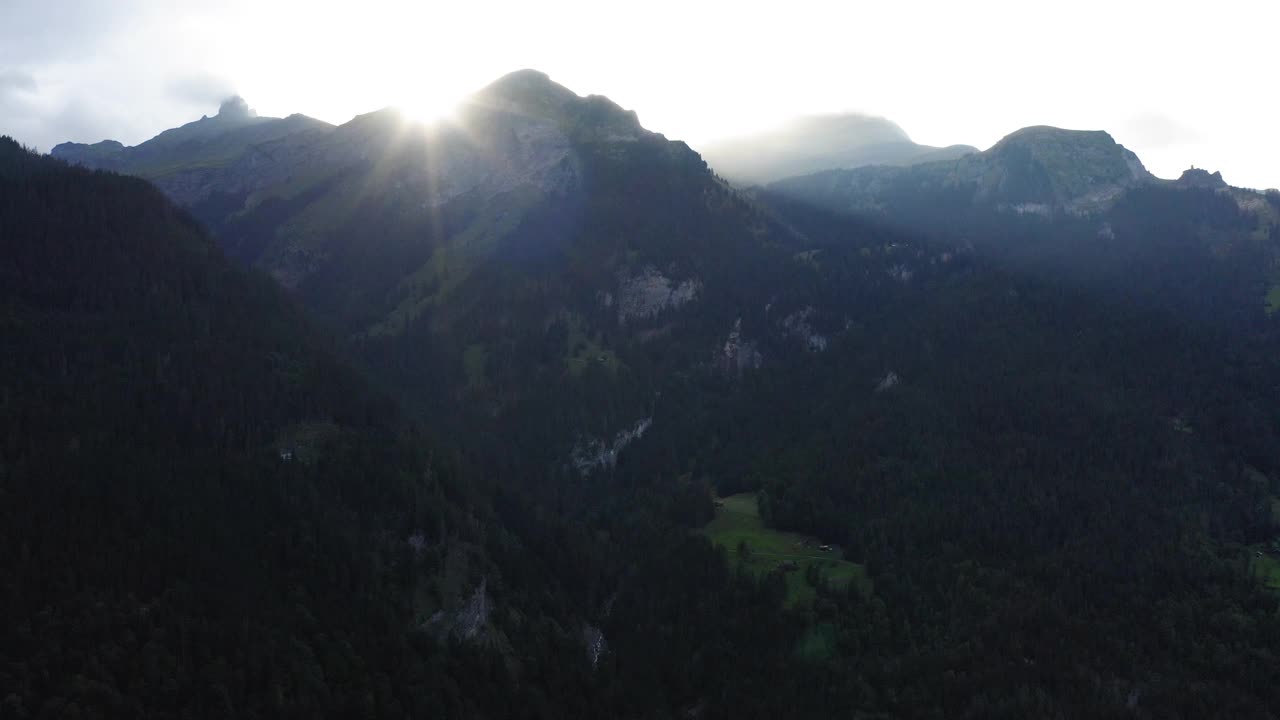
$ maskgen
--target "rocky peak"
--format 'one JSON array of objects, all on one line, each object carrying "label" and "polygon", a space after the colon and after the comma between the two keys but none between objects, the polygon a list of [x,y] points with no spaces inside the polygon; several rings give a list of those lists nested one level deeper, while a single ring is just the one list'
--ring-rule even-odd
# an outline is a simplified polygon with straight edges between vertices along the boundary
[{"label": "rocky peak", "polygon": [[257,118],[257,112],[249,107],[246,101],[241,97],[237,95],[226,99],[221,103],[217,117],[221,119],[234,120],[239,120]]},{"label": "rocky peak", "polygon": [[596,95],[580,96],[568,88],[555,82],[544,72],[528,69],[510,73],[498,79],[471,97],[465,104],[465,111],[471,113],[500,112],[555,123],[567,132],[599,139],[618,140],[633,140],[646,133],[641,126],[635,112],[626,110],[605,97]]},{"label": "rocky peak", "polygon": [[69,142],[59,144],[52,148],[50,155],[68,162],[93,169],[117,170],[126,149],[124,145],[114,140],[106,140],[93,144],[88,144]]},{"label": "rocky peak", "polygon": [[1220,172],[1210,173],[1206,170],[1192,166],[1189,170],[1184,171],[1176,183],[1179,187],[1190,188],[1219,189],[1228,187]]},{"label": "rocky peak", "polygon": [[1046,126],[1034,126],[1019,130],[1009,135],[975,159],[985,174],[985,194],[1009,203],[1040,203],[1075,213],[1087,213],[1106,206],[1128,188],[1155,180],[1134,153],[1118,143],[1107,132],[1068,130]]},{"label": "rocky peak", "polygon": [[578,99],[577,95],[567,88],[551,80],[549,74],[533,69],[522,69],[507,74],[490,83],[475,96],[479,99],[504,99],[511,102],[537,104],[553,101],[566,102]]},{"label": "rocky peak", "polygon": [[1025,152],[1051,172],[1073,172],[1092,175],[1100,179],[1113,179],[1148,180],[1152,178],[1135,154],[1115,141],[1108,132],[1069,130],[1046,126],[1034,126],[1015,131],[998,142],[987,153],[996,156],[1007,155],[1017,152]]}]

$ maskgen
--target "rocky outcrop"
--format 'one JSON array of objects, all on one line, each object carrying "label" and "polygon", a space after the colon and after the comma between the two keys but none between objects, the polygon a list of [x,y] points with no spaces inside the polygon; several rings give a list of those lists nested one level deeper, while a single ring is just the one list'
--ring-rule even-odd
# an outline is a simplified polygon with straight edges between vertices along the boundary
[{"label": "rocky outcrop", "polygon": [[1178,187],[1185,188],[1214,189],[1212,190],[1225,189],[1229,187],[1219,171],[1211,174],[1206,170],[1193,167],[1183,172],[1175,183]]},{"label": "rocky outcrop", "polygon": [[690,278],[677,282],[666,276],[651,266],[647,266],[634,276],[620,278],[617,300],[617,311],[619,323],[624,323],[628,321],[655,317],[664,310],[677,308],[694,300],[701,288],[701,283],[695,278]]},{"label": "rocky outcrop", "polygon": [[816,312],[815,308],[810,305],[800,310],[792,313],[783,319],[783,329],[790,335],[800,340],[809,352],[819,352],[825,350],[829,344],[829,340],[826,336],[819,333],[812,326],[811,321]]},{"label": "rocky outcrop", "polygon": [[487,578],[483,578],[467,602],[452,612],[441,610],[436,612],[424,625],[425,629],[432,631],[438,638],[443,639],[450,637],[465,641],[476,641],[484,638],[493,607],[492,601],[487,594]]},{"label": "rocky outcrop", "polygon": [[647,417],[637,421],[630,427],[620,431],[610,440],[595,438],[581,438],[572,450],[570,459],[573,466],[584,476],[590,475],[594,471],[613,467],[622,451],[633,442],[643,436],[652,424],[652,417]]},{"label": "rocky outcrop", "polygon": [[608,647],[604,633],[601,629],[588,623],[584,625],[583,632],[583,638],[586,649],[587,658],[592,668],[598,667],[599,661],[607,651]]},{"label": "rocky outcrop", "polygon": [[889,371],[877,384],[875,388],[875,392],[880,393],[890,390],[900,384],[901,380],[898,374],[893,371]]},{"label": "rocky outcrop", "polygon": [[251,109],[246,101],[241,97],[237,95],[226,99],[221,103],[217,117],[222,118],[227,121],[246,120],[258,117],[256,110]]},{"label": "rocky outcrop", "polygon": [[740,317],[734,323],[723,346],[717,354],[716,363],[723,372],[732,375],[740,375],[743,371],[760,367],[763,362],[763,357],[757,348],[755,343],[744,339],[742,333]]}]

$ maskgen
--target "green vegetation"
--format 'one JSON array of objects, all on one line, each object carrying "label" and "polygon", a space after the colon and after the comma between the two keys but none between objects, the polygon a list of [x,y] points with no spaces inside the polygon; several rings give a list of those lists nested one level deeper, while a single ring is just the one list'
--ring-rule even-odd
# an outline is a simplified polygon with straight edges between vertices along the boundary
[{"label": "green vegetation", "polygon": [[1278,311],[1280,311],[1280,284],[1275,284],[1269,290],[1265,298],[1265,310],[1268,316],[1275,314]]},{"label": "green vegetation", "polygon": [[[328,327],[349,338],[408,304],[395,335],[356,338],[346,350],[447,444],[444,453],[472,471],[456,480],[369,447],[340,462],[283,463],[272,457],[225,482],[186,473],[152,474],[119,456],[187,417],[194,440],[267,451],[280,426],[328,416],[358,394],[321,382],[310,353],[291,352],[279,363],[208,320],[272,317],[227,297],[201,302],[203,284],[131,250],[118,265],[83,262],[81,226],[16,233],[3,288],[78,268],[88,275],[30,287],[31,302],[62,298],[79,325],[53,326],[21,305],[0,313],[19,353],[0,353],[6,426],[0,475],[10,588],[0,687],[20,687],[28,709],[55,693],[32,683],[115,677],[156,715],[275,717],[684,717],[705,704],[705,717],[1263,717],[1280,703],[1280,617],[1238,550],[1276,540],[1268,500],[1280,493],[1278,326],[1257,314],[1274,272],[1273,246],[1228,240],[1254,230],[1228,196],[1160,188],[1128,193],[1103,219],[977,213],[971,186],[886,185],[889,225],[921,226],[918,236],[826,213],[765,193],[743,196],[715,183],[695,155],[651,137],[633,143],[574,143],[573,182],[529,207],[466,196],[424,220],[383,177],[356,167],[291,203],[267,202],[244,216],[251,245],[319,250],[296,295]],[[605,300],[624,271],[647,266],[704,283],[696,301],[656,318],[622,324]],[[165,624],[149,634],[136,607],[122,606],[128,633],[93,632],[103,589],[144,602],[169,588],[160,578],[185,580],[212,608],[149,613]],[[466,601],[484,579],[492,592],[491,641],[439,643],[422,624]],[[105,277],[135,289],[141,308],[174,313],[86,333],[87,308],[118,306],[95,294]],[[643,416],[653,428],[588,478],[568,463],[575,440],[608,440]],[[369,190],[359,207],[317,224],[314,239],[285,234],[312,202],[339,209],[353,188]],[[805,306],[831,346],[812,353],[778,331],[781,317]],[[70,384],[125,337],[119,392],[98,396],[102,381]],[[1033,202],[1054,188],[1028,160],[1004,187]],[[146,424],[123,414],[158,391],[174,398],[176,412]],[[760,368],[734,367],[724,349],[732,327],[766,359]],[[581,641],[584,624],[606,634],[610,652],[590,669]],[[197,344],[200,367],[177,373],[165,358],[178,340]],[[65,473],[67,493],[42,499],[50,467],[74,461],[76,447],[84,462]],[[803,545],[814,537],[843,547],[867,569]],[[522,215],[501,238],[476,233],[506,211]],[[264,343],[271,350],[300,323],[280,317]],[[132,663],[145,642],[173,659]],[[730,498],[718,517],[704,477]],[[890,370],[904,379],[892,393],[873,389]],[[155,325],[164,332],[152,342],[121,333]],[[0,220],[25,191],[0,192]],[[484,139],[508,136],[506,121],[495,117]],[[173,279],[159,304],[148,278]],[[108,480],[146,478],[145,493]],[[263,594],[236,601],[249,579]],[[41,423],[65,425],[76,433],[40,432]],[[33,463],[23,453],[36,442],[46,451]],[[484,392],[460,392],[483,373]]]},{"label": "green vegetation", "polygon": [[482,388],[486,382],[486,373],[487,352],[484,344],[472,344],[467,346],[463,353],[463,364],[468,386],[475,388]]},{"label": "green vegetation", "polygon": [[490,201],[476,211],[467,225],[445,243],[436,246],[425,263],[403,278],[392,292],[393,296],[401,298],[395,306],[388,309],[385,316],[368,330],[369,336],[398,336],[426,310],[446,303],[454,292],[495,252],[500,242],[517,227],[528,207],[538,200],[538,192],[525,189],[505,194]]},{"label": "green vegetation", "polygon": [[596,365],[603,367],[611,374],[616,374],[620,366],[620,362],[616,354],[611,350],[603,348],[600,334],[588,335],[576,318],[571,323],[567,341],[565,364],[570,376],[579,376],[585,372],[587,368]]},{"label": "green vegetation", "polygon": [[1280,591],[1280,559],[1266,549],[1260,546],[1249,548],[1249,552],[1253,554],[1249,566],[1251,575],[1257,578],[1262,585],[1268,589]]},{"label": "green vegetation", "polygon": [[815,572],[822,582],[835,589],[845,589],[852,583],[864,595],[870,595],[872,586],[863,566],[843,559],[841,550],[820,551],[822,544],[815,538],[797,533],[781,532],[765,527],[760,518],[756,493],[742,493],[721,499],[714,519],[703,529],[713,543],[726,548],[735,567],[744,568],[759,576],[782,571],[786,580],[786,606],[801,607],[810,603],[818,596],[812,580]]},{"label": "green vegetation", "polygon": [[822,662],[830,659],[837,654],[836,631],[835,625],[829,622],[821,622],[811,626],[806,630],[797,647],[796,653],[801,659],[812,662]]}]

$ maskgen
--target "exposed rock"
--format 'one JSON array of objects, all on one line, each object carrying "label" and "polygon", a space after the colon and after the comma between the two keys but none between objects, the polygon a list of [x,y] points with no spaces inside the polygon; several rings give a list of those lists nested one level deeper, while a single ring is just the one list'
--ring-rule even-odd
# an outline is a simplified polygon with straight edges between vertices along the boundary
[{"label": "exposed rock", "polygon": [[816,332],[809,321],[816,311],[811,305],[789,315],[783,321],[783,326],[789,334],[802,340],[809,352],[819,352],[826,349],[829,341],[827,337]]},{"label": "exposed rock", "polygon": [[761,366],[763,359],[754,342],[746,341],[742,337],[740,317],[735,322],[717,359],[719,366],[726,372],[732,374],[741,374],[744,370],[757,368]]},{"label": "exposed rock", "polygon": [[1206,170],[1193,167],[1183,172],[1175,183],[1178,187],[1187,188],[1214,189],[1223,189],[1228,187],[1220,172],[1210,173]]},{"label": "exposed rock", "polygon": [[1265,196],[1252,193],[1248,191],[1235,192],[1234,195],[1237,206],[1242,211],[1248,213],[1263,213],[1268,211],[1269,204]]},{"label": "exposed rock", "polygon": [[257,117],[257,112],[249,107],[246,101],[241,97],[237,95],[224,100],[221,104],[217,115],[221,118],[232,119],[249,118],[253,118]]},{"label": "exposed rock", "polygon": [[624,323],[629,320],[651,318],[656,316],[664,310],[677,308],[693,300],[701,289],[701,283],[694,277],[677,283],[651,266],[646,266],[639,274],[633,277],[620,279],[620,283],[617,302],[619,323]]},{"label": "exposed rock", "polygon": [[880,380],[875,389],[876,393],[884,392],[891,389],[901,383],[900,378],[896,372],[890,371]]},{"label": "exposed rock", "polygon": [[914,271],[904,264],[896,264],[886,270],[887,274],[894,279],[905,284],[910,282],[914,275]]},{"label": "exposed rock", "polygon": [[584,624],[583,636],[586,647],[587,657],[593,669],[597,667],[600,659],[607,650],[607,641],[601,629],[590,624]]},{"label": "exposed rock", "polygon": [[621,451],[645,433],[652,424],[652,417],[639,420],[631,427],[618,432],[611,441],[592,438],[580,439],[571,452],[571,462],[580,473],[585,476],[598,469],[609,468],[614,466]]},{"label": "exposed rock", "polygon": [[1048,216],[1052,214],[1052,207],[1045,203],[1020,203],[1008,207],[1018,215],[1033,215]]},{"label": "exposed rock", "polygon": [[454,612],[438,611],[424,624],[425,628],[433,631],[437,637],[443,639],[450,636],[466,641],[473,641],[482,638],[492,612],[492,602],[487,595],[487,578],[483,578],[468,601]]}]

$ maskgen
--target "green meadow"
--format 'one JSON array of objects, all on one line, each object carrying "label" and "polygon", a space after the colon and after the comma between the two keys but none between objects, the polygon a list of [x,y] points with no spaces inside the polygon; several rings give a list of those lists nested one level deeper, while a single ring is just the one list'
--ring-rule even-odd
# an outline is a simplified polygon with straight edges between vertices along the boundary
[{"label": "green meadow", "polygon": [[[744,493],[720,499],[715,518],[702,530],[714,543],[726,548],[735,567],[743,567],[760,576],[781,570],[790,563],[795,569],[783,570],[787,588],[786,606],[801,607],[810,603],[816,598],[816,590],[806,579],[810,567],[815,567],[823,579],[832,587],[845,588],[852,583],[864,595],[870,595],[872,585],[862,565],[844,560],[839,550],[820,551],[818,539],[802,534],[776,531],[765,527],[760,517],[755,493]],[[739,547],[745,547],[745,554],[740,552]]]}]

